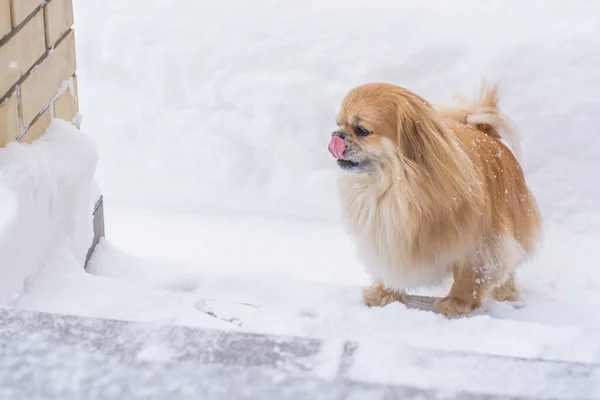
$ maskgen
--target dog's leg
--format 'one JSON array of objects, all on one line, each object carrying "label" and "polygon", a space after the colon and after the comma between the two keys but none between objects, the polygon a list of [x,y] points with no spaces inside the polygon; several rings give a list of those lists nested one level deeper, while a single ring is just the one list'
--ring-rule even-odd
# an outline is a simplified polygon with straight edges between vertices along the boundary
[{"label": "dog's leg", "polygon": [[381,282],[377,282],[363,292],[363,298],[364,304],[368,307],[382,307],[386,305],[396,301],[400,302],[405,303],[406,299],[404,292],[400,292],[385,288]]},{"label": "dog's leg", "polygon": [[516,285],[515,280],[514,273],[510,273],[509,277],[504,283],[497,287],[493,289],[492,295],[496,300],[501,301],[507,301],[511,302],[518,301],[520,297],[519,291]]},{"label": "dog's leg", "polygon": [[448,296],[441,299],[436,303],[436,309],[444,316],[451,318],[469,313],[480,306],[485,298],[494,289],[494,281],[488,276],[484,276],[484,269],[480,268],[475,268],[470,264],[457,266],[453,267],[454,282]]}]

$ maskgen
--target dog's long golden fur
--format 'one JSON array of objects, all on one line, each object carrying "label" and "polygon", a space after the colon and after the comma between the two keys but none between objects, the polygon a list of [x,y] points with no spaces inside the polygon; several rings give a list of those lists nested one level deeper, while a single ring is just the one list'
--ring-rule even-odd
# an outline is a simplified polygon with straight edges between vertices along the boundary
[{"label": "dog's long golden fur", "polygon": [[350,91],[343,100],[338,117],[338,123],[350,162],[337,161],[348,170],[340,175],[339,186],[345,219],[349,230],[356,239],[359,253],[373,278],[374,286],[365,292],[365,303],[370,306],[385,304],[393,299],[401,299],[405,289],[434,284],[453,272],[454,282],[449,294],[437,303],[438,311],[449,317],[470,312],[491,295],[500,300],[517,300],[518,294],[514,279],[515,268],[535,251],[540,231],[540,217],[536,201],[527,186],[518,160],[500,139],[510,141],[514,152],[518,147],[517,133],[512,124],[499,110],[496,87],[486,87],[475,101],[451,107],[435,107],[413,92],[391,84],[374,83],[360,86]]}]

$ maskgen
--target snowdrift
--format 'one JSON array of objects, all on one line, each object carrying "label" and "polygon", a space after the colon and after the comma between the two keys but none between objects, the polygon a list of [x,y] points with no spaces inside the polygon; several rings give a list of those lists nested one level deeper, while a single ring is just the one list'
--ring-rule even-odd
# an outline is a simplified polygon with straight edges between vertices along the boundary
[{"label": "snowdrift", "polygon": [[40,269],[56,251],[67,251],[81,269],[93,237],[92,214],[95,197],[94,177],[97,160],[96,148],[91,139],[67,122],[57,119],[51,123],[46,134],[32,144],[12,143],[0,149],[0,305],[11,304],[38,273]]},{"label": "snowdrift", "polygon": [[592,1],[504,1],[500,2],[460,1],[323,0],[293,3],[268,0],[253,2],[234,0],[226,3],[154,1],[112,1],[91,3],[75,2],[82,112],[103,156],[99,166],[99,179],[107,200],[124,200],[134,205],[230,215],[233,211],[293,216],[322,220],[337,220],[338,208],[334,184],[336,168],[326,149],[340,100],[347,90],[366,81],[385,81],[405,86],[436,103],[450,102],[455,93],[475,94],[481,76],[500,83],[500,104],[516,122],[524,138],[524,168],[548,223],[565,224],[581,233],[597,231],[600,185],[595,184],[600,168],[598,122],[600,75],[600,5]]}]

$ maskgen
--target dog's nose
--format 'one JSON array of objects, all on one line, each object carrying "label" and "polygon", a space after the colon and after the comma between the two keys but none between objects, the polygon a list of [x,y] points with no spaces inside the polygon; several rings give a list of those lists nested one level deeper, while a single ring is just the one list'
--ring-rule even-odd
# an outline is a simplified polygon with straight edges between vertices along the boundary
[{"label": "dog's nose", "polygon": [[345,139],[347,137],[347,133],[342,131],[334,131],[331,136],[333,137],[334,136],[340,137],[341,139]]}]

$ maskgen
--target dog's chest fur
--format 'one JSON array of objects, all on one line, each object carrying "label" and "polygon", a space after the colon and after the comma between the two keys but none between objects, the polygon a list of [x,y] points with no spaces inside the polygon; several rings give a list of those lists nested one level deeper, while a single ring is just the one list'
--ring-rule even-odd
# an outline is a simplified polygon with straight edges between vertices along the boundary
[{"label": "dog's chest fur", "polygon": [[394,184],[380,190],[373,186],[377,183],[367,176],[353,175],[340,176],[339,182],[344,219],[349,231],[356,241],[359,257],[373,278],[382,282],[388,287],[400,290],[437,283],[447,275],[452,256],[448,254],[422,254],[416,249],[415,236],[417,229],[409,208],[402,198],[402,191]]}]

